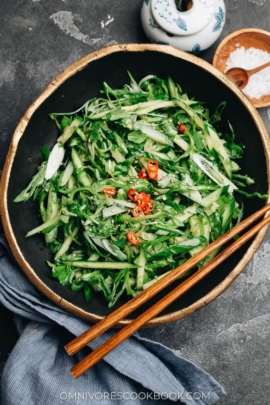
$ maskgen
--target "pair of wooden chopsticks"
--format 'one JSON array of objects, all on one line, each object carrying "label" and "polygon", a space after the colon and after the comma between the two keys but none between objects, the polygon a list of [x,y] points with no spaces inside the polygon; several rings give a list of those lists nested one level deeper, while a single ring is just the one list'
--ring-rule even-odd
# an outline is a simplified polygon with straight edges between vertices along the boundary
[{"label": "pair of wooden chopsticks", "polygon": [[[200,251],[180,266],[176,268],[145,290],[96,324],[66,345],[65,348],[69,355],[75,354],[90,342],[124,318],[188,271],[213,252],[221,247],[232,238],[240,233],[255,222],[259,218],[265,214],[270,208],[270,203],[246,219],[215,241]],[[73,367],[70,370],[73,377],[77,378],[87,370],[99,361],[122,342],[130,336],[142,326],[157,315],[211,272],[215,268],[257,233],[265,226],[270,223],[270,215],[269,215],[243,235],[199,270],[184,281],[167,295],[123,328],[108,340]]]}]

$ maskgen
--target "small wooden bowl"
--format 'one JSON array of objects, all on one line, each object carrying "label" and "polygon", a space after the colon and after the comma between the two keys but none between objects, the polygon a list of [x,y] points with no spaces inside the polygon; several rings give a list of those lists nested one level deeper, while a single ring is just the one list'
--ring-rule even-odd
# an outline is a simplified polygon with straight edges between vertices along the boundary
[{"label": "small wooden bowl", "polygon": [[[213,65],[219,70],[224,73],[226,69],[226,62],[230,54],[238,48],[242,46],[246,49],[253,47],[270,53],[270,32],[259,29],[253,28],[246,28],[234,32],[227,36],[219,45],[215,53],[213,60]],[[265,107],[270,105],[270,94],[262,96],[260,99],[251,98],[247,96],[256,108],[260,108]]]}]

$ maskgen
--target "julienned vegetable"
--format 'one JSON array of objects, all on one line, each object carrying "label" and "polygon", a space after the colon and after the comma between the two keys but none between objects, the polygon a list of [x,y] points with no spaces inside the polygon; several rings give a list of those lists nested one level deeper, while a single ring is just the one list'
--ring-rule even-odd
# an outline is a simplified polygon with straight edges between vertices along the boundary
[{"label": "julienned vegetable", "polygon": [[31,197],[38,202],[43,223],[38,227],[28,232],[27,237],[42,232],[54,255],[54,261],[48,263],[55,278],[62,284],[69,284],[73,291],[84,289],[86,301],[90,299],[91,291],[102,291],[111,308],[123,293],[134,296],[224,233],[242,219],[243,209],[235,199],[235,193],[241,193],[247,197],[268,198],[258,193],[250,194],[242,189],[255,182],[245,174],[239,174],[240,168],[235,160],[241,158],[243,151],[242,146],[235,143],[233,130],[229,123],[228,134],[219,134],[212,124],[218,121],[225,104],[221,104],[212,117],[202,103],[189,98],[170,77],[166,81],[154,76],[147,76],[137,84],[130,74],[131,84],[115,90],[104,83],[102,97],[89,100],[76,112],[63,114],[55,113],[51,114],[60,132],[56,145],[48,157],[48,148],[43,147],[44,161],[26,189],[16,198],[14,202],[26,201]]}]

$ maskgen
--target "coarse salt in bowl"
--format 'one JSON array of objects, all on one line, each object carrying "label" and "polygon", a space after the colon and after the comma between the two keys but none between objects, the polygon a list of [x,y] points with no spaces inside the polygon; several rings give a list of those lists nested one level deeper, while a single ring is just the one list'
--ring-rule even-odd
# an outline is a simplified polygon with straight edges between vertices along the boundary
[{"label": "coarse salt in bowl", "polygon": [[[270,62],[270,33],[259,29],[252,28],[248,29],[243,29],[235,32],[226,37],[219,45],[214,55],[213,64],[216,68],[225,73],[230,69],[234,67],[239,67],[247,70],[252,69],[265,63]],[[249,81],[246,87],[242,89],[243,93],[247,96],[256,108],[266,107],[266,106],[270,105],[270,67],[268,67],[250,77]]]},{"label": "coarse salt in bowl", "polygon": [[[231,53],[226,63],[226,72],[230,69],[236,67],[240,67],[249,70],[255,68],[264,64],[270,61],[270,53],[253,47],[246,49],[242,46]],[[248,83],[242,90],[248,97],[252,98],[259,99],[263,96],[267,96],[270,92],[270,66],[260,71],[250,77]]]}]

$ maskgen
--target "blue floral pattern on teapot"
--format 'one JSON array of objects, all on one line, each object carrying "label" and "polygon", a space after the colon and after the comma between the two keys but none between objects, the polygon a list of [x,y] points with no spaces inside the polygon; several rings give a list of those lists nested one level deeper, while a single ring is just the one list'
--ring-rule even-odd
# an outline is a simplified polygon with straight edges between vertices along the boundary
[{"label": "blue floral pattern on teapot", "polygon": [[221,33],[225,22],[225,16],[226,14],[224,0],[192,0],[192,7],[186,11],[182,11],[178,10],[175,0],[143,0],[141,15],[142,25],[146,35],[151,42],[170,45],[191,53],[196,54],[209,47],[217,40]]}]

